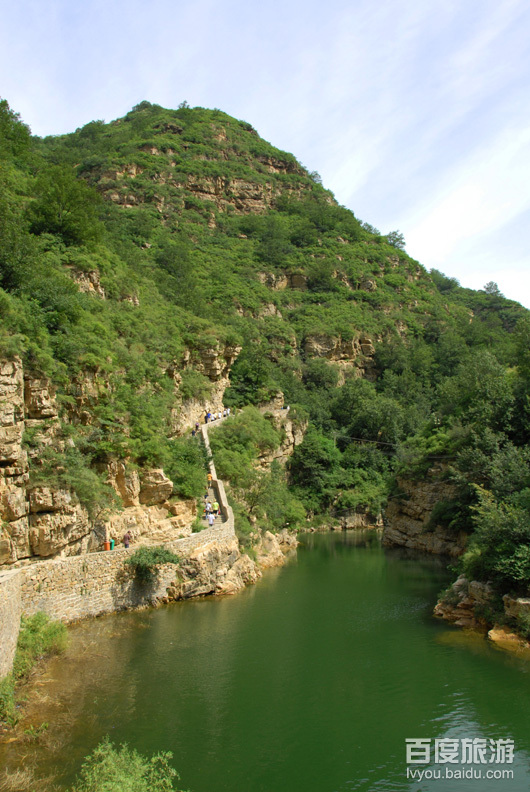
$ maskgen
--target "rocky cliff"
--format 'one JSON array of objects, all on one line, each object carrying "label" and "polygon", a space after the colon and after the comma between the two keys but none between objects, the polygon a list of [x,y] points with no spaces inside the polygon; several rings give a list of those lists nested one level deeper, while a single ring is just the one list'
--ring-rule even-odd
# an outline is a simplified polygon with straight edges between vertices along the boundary
[{"label": "rocky cliff", "polygon": [[398,478],[397,482],[402,494],[390,498],[385,513],[385,526],[383,534],[383,545],[388,546],[402,546],[431,553],[453,556],[460,556],[465,549],[467,537],[463,532],[454,532],[439,524],[433,523],[432,516],[433,510],[438,502],[453,500],[455,493],[455,487],[439,478],[440,471],[435,471],[427,480],[415,481]]},{"label": "rocky cliff", "polygon": [[[176,366],[171,368],[170,372],[175,384],[175,405],[172,411],[171,420],[171,429],[173,434],[180,435],[193,426],[197,422],[202,423],[206,412],[222,412],[224,392],[228,388],[230,383],[229,376],[231,368],[241,350],[241,346],[221,343],[217,341],[211,345],[192,353],[186,350],[182,361]],[[182,384],[183,374],[192,369],[208,379],[208,393],[201,398],[187,398],[182,393]]]},{"label": "rocky cliff", "polygon": [[[169,541],[188,534],[197,509],[193,501],[178,501],[172,498],[173,484],[161,469],[137,469],[122,461],[109,462],[106,469],[108,483],[112,486],[124,508],[108,514],[105,521],[94,519],[80,503],[73,490],[38,484],[43,449],[50,447],[61,453],[74,444],[71,440],[58,439],[59,408],[52,385],[46,378],[24,370],[21,359],[16,358],[0,362],[0,565],[11,565],[18,562],[42,558],[82,554],[98,548],[106,537],[120,540],[126,530],[130,530],[134,539],[149,543]],[[108,387],[102,379],[87,375],[71,385],[76,398],[69,403],[62,417],[65,421],[77,421],[90,425],[94,407],[102,388]],[[222,375],[225,388],[227,357],[219,372],[212,365],[208,370],[211,376]]]},{"label": "rocky cliff", "polygon": [[457,626],[486,633],[488,638],[502,648],[513,651],[530,650],[530,642],[520,634],[522,629],[527,635],[527,626],[530,615],[530,597],[513,597],[507,594],[500,598],[490,584],[477,581],[470,581],[462,574],[441,596],[434,609],[434,615]]},{"label": "rocky cliff", "polygon": [[308,334],[304,340],[304,351],[307,358],[321,357],[337,364],[339,368],[339,375],[338,386],[344,384],[345,378],[348,374],[365,377],[370,380],[375,380],[376,376],[374,357],[375,351],[372,338],[362,334],[350,339],[344,339],[340,336],[336,337],[323,334]]}]

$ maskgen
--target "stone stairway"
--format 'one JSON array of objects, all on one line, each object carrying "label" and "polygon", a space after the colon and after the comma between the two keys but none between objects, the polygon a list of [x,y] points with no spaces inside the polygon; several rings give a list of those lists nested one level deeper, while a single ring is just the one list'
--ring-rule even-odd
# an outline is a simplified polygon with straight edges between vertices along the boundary
[{"label": "stone stairway", "polygon": [[[209,487],[207,491],[208,493],[208,499],[212,505],[216,500],[217,494],[213,487]],[[222,525],[223,521],[221,514],[218,514],[215,518],[214,522],[212,527],[219,527]],[[201,519],[205,525],[208,525],[208,522],[206,518],[203,517],[201,513]],[[203,502],[206,503],[206,497]]]}]

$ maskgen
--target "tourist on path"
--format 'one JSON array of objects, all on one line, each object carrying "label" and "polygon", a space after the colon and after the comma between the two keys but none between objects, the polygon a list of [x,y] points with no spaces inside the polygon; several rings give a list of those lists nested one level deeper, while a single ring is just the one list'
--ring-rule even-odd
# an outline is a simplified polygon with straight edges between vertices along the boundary
[{"label": "tourist on path", "polygon": [[213,526],[215,521],[215,517],[213,513],[210,513],[208,516],[208,523],[211,528]]},{"label": "tourist on path", "polygon": [[130,531],[127,531],[123,537],[123,541],[125,549],[129,549],[130,543],[132,539],[132,535]]}]

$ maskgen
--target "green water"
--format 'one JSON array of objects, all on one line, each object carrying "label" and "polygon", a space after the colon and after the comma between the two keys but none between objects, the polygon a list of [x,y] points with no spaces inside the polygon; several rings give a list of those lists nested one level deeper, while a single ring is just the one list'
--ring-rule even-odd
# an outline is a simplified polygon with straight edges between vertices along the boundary
[{"label": "green water", "polygon": [[[480,638],[434,620],[430,615],[438,592],[449,578],[438,559],[382,550],[374,536],[351,533],[309,536],[292,564],[265,574],[264,580],[236,596],[179,603],[153,611],[113,615],[75,628],[69,654],[50,665],[37,709],[42,718],[53,720],[49,740],[57,739],[54,749],[35,749],[41,771],[60,768],[62,784],[70,783],[83,758],[106,733],[115,741],[125,741],[143,753],[172,750],[183,788],[196,792],[320,792],[424,790],[497,792],[504,789],[516,792],[529,789],[530,747],[529,715],[530,661],[504,653]],[[513,738],[515,746],[514,764],[474,766],[478,769],[512,769],[514,780],[449,781],[436,779],[419,782],[406,778],[405,738]]]}]

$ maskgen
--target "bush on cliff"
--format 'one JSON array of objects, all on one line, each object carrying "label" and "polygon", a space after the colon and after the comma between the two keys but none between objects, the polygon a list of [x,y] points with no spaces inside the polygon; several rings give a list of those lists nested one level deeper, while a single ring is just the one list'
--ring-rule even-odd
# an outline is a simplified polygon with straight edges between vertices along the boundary
[{"label": "bush on cliff", "polygon": [[138,581],[144,584],[153,583],[157,578],[159,565],[170,563],[175,564],[179,564],[179,558],[173,552],[162,546],[148,547],[144,546],[137,549],[124,563],[131,566]]}]

